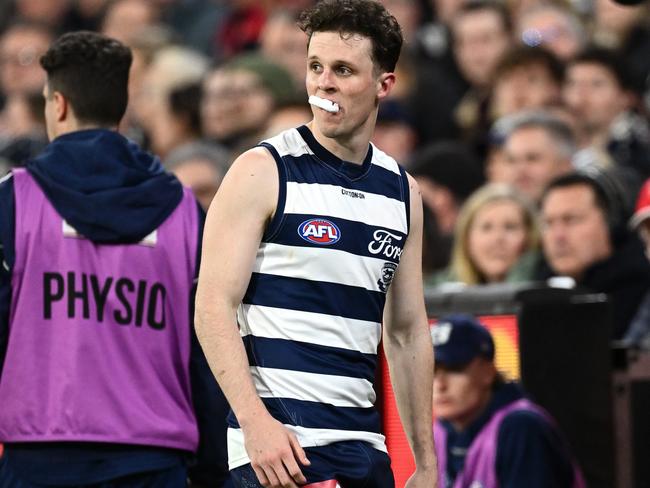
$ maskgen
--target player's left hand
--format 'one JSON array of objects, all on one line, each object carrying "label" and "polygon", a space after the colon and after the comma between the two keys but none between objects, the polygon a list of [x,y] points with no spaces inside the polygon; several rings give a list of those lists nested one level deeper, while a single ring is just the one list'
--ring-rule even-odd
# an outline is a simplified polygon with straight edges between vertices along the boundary
[{"label": "player's left hand", "polygon": [[437,488],[438,484],[437,469],[434,467],[428,469],[422,468],[417,468],[415,472],[407,481],[404,488]]}]

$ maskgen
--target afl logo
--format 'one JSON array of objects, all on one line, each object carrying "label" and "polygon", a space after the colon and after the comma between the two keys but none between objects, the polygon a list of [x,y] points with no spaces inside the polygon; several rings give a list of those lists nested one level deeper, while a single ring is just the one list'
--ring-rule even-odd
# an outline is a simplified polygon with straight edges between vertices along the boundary
[{"label": "afl logo", "polygon": [[298,229],[298,232],[301,238],[305,241],[320,245],[330,245],[338,242],[341,236],[339,228],[335,224],[330,221],[322,219],[311,219],[301,223]]}]

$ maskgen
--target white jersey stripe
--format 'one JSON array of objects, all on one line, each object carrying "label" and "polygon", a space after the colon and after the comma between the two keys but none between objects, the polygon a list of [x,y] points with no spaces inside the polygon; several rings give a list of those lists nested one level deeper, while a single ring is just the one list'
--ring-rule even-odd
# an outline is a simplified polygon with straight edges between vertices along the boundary
[{"label": "white jersey stripe", "polygon": [[251,366],[250,371],[255,383],[258,394],[263,398],[288,398],[304,401],[326,403],[336,406],[366,408],[372,407],[376,398],[372,383],[364,379],[340,376],[327,375],[279,369]]},{"label": "white jersey stripe", "polygon": [[371,226],[386,227],[406,234],[408,232],[406,218],[405,203],[382,195],[365,192],[366,198],[352,200],[342,194],[341,187],[332,185],[312,184],[288,182],[285,209],[285,213],[331,216],[364,223]]},{"label": "white jersey stripe", "polygon": [[296,129],[290,129],[282,133],[265,141],[273,146],[281,157],[288,156],[298,157],[307,154],[313,154],[313,153],[307,144],[302,138]]},{"label": "white jersey stripe", "polygon": [[[312,447],[330,444],[334,442],[347,441],[363,441],[368,443],[374,448],[383,452],[388,452],[385,443],[385,436],[381,434],[363,431],[355,431],[307,428],[285,424],[285,427],[294,433],[302,447]],[[227,437],[229,460],[229,469],[231,470],[249,463],[250,462],[244,446],[244,440],[242,430],[230,427],[227,432]]]},{"label": "white jersey stripe", "polygon": [[387,155],[373,144],[373,156],[372,163],[385,169],[397,174],[401,174],[397,162],[392,158]]},{"label": "white jersey stripe", "polygon": [[[255,336],[276,339],[292,340],[319,345],[357,351],[366,354],[376,354],[381,335],[381,324],[377,323],[309,312],[289,310],[255,305],[241,305],[238,311],[238,318],[242,336],[251,335],[251,330],[249,324],[254,324]],[[318,328],[313,327],[314,322],[319,324]]]},{"label": "white jersey stripe", "polygon": [[378,291],[377,276],[379,277],[386,258],[361,257],[341,250],[321,248],[292,246],[269,243],[263,243],[258,251],[254,271],[260,273],[360,287],[373,291]]}]

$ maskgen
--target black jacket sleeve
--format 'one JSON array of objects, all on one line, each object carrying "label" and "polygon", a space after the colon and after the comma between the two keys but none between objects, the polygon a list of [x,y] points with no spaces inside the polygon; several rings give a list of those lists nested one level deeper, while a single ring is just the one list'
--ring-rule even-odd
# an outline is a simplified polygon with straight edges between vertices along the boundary
[{"label": "black jacket sleeve", "polygon": [[[226,439],[227,427],[226,420],[229,410],[229,406],[210,369],[193,327],[195,285],[192,291],[190,314],[191,312],[192,336],[190,366],[190,375],[193,400],[199,431],[199,446],[195,461],[189,468],[189,475],[193,486],[220,487],[224,485],[229,475],[227,463],[227,443]],[[196,274],[197,278],[200,264],[202,231],[205,220],[205,212],[199,208],[199,244],[197,248],[197,265]]]},{"label": "black jacket sleeve", "polygon": [[15,210],[13,183],[13,179],[11,176],[0,183],[0,378],[2,375],[2,371],[6,354],[7,348],[9,328],[9,319],[11,299],[11,268],[13,267],[14,259]]},{"label": "black jacket sleeve", "polygon": [[539,415],[533,412],[525,411],[516,411],[509,414],[503,421],[499,431],[497,447],[496,468],[500,487],[505,488],[543,488],[547,487],[564,488],[571,488],[573,480],[573,470],[570,456],[563,438],[555,428]]}]

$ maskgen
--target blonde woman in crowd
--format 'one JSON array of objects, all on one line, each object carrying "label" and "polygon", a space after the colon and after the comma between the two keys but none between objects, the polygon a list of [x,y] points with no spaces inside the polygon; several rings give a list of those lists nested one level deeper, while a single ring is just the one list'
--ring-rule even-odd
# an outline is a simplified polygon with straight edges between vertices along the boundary
[{"label": "blonde woman in crowd", "polygon": [[428,284],[439,285],[450,282],[458,282],[468,285],[473,285],[504,282],[519,282],[531,280],[538,257],[538,245],[539,237],[535,210],[528,200],[516,190],[508,186],[499,184],[489,184],[474,192],[462,207],[456,226],[450,268],[442,274],[434,275]]}]

